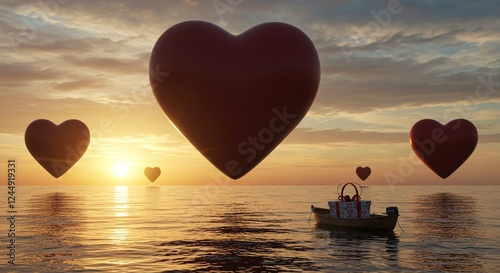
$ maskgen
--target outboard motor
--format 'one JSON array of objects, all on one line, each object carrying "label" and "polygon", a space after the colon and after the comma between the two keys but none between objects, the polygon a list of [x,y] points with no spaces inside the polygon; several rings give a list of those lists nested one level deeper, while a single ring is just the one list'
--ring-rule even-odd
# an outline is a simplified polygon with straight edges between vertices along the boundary
[{"label": "outboard motor", "polygon": [[399,216],[399,212],[397,207],[387,207],[386,210],[386,214],[389,215],[394,215]]}]

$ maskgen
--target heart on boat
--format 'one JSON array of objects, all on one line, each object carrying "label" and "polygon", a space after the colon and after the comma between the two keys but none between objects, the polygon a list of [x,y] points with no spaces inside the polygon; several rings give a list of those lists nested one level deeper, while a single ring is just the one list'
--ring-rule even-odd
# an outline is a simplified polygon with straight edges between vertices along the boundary
[{"label": "heart on boat", "polygon": [[57,125],[48,120],[40,119],[32,122],[27,128],[25,132],[25,143],[28,150],[38,163],[53,176],[57,178],[61,176],[69,170],[83,155],[87,149],[90,142],[90,134],[89,130],[85,124],[78,120],[69,120],[65,121],[59,125]]},{"label": "heart on boat", "polygon": [[160,176],[161,172],[160,168],[156,167],[152,168],[150,167],[146,167],[144,171],[145,176],[152,182],[153,182]]},{"label": "heart on boat", "polygon": [[360,179],[364,181],[365,180],[370,176],[371,172],[371,171],[370,167],[357,167],[356,169],[356,173]]},{"label": "heart on boat", "polygon": [[161,35],[153,48],[150,60],[150,82],[155,98],[170,121],[188,140],[192,145],[223,173],[234,179],[242,177],[262,161],[299,123],[308,111],[316,96],[320,78],[320,66],[318,54],[312,41],[300,30],[290,25],[282,23],[267,23],[256,26],[239,35],[233,35],[213,24],[199,21],[188,21],[172,26]]},{"label": "heart on boat", "polygon": [[478,138],[478,133],[476,128],[470,121],[463,119],[459,119],[453,120],[444,125],[434,120],[428,119],[424,119],[415,123],[410,132],[410,143],[413,150],[416,154],[429,168],[443,179],[449,176],[461,166],[469,157],[473,152],[477,144]]}]

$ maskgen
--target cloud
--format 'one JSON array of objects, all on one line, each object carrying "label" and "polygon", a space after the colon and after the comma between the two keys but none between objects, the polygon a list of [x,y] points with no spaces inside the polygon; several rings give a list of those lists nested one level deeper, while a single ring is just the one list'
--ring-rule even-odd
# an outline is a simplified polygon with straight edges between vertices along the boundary
[{"label": "cloud", "polygon": [[66,91],[71,91],[79,89],[85,89],[92,88],[90,89],[101,88],[107,86],[106,81],[107,83],[107,80],[102,78],[92,78],[88,77],[90,78],[82,79],[65,81],[60,83],[55,84],[54,88],[59,90]]},{"label": "cloud", "polygon": [[379,50],[396,50],[402,47],[412,46],[413,47],[430,44],[438,44],[441,46],[448,46],[459,45],[465,43],[457,38],[457,34],[463,32],[463,30],[457,29],[452,29],[442,33],[428,33],[424,32],[406,33],[400,30],[395,33],[386,35],[372,42],[365,45],[349,47],[348,45],[343,48],[348,52],[356,51],[361,52],[367,52]]},{"label": "cloud", "polygon": [[0,82],[28,82],[32,81],[53,80],[59,78],[60,73],[51,68],[40,67],[40,66],[35,64],[29,63],[0,63]]},{"label": "cloud", "polygon": [[[409,144],[409,132],[404,133],[394,132],[380,132],[374,131],[352,130],[333,129],[321,130],[316,130],[309,128],[297,128],[284,140],[283,144],[288,145],[312,145],[331,146],[343,144],[361,144],[365,145],[380,144]],[[496,143],[500,143],[500,134],[481,134],[479,138],[479,143],[483,144]]]},{"label": "cloud", "polygon": [[[413,59],[404,59],[400,60],[388,57],[353,57],[351,62],[343,63],[341,59],[337,59],[338,65],[333,61],[322,69],[322,81],[318,97],[314,105],[313,112],[336,112],[341,111],[359,113],[378,109],[404,107],[415,107],[429,105],[459,103],[474,95],[477,86],[482,83],[478,80],[479,76],[487,77],[493,70],[486,68],[473,69],[469,71],[453,70],[461,66],[449,58],[441,57],[425,62],[420,62]],[[499,94],[492,93],[489,100],[499,99]]]},{"label": "cloud", "polygon": [[76,57],[72,55],[67,55],[62,57],[64,60],[74,65],[78,66],[92,69],[96,71],[105,71],[120,74],[142,74],[145,72],[145,68],[148,67],[149,59],[149,54],[141,54],[135,58],[121,59],[114,58],[110,57],[94,57],[82,58]]},{"label": "cloud", "polygon": [[500,143],[500,134],[492,134],[490,135],[480,135],[478,141],[481,144],[498,143]]},{"label": "cloud", "polygon": [[109,38],[97,37],[73,38],[69,38],[65,35],[61,35],[60,37],[54,37],[50,40],[38,39],[28,42],[20,44],[18,50],[22,53],[26,54],[27,53],[31,54],[38,53],[49,53],[56,56],[64,54],[81,56],[83,54],[87,54],[94,51],[101,52],[106,52],[110,54],[119,52],[126,45],[126,41],[114,41]]},{"label": "cloud", "polygon": [[286,144],[303,144],[314,145],[318,144],[323,145],[329,145],[343,143],[352,143],[375,144],[402,143],[407,143],[409,138],[408,133],[384,133],[372,131],[365,131],[359,130],[347,131],[340,129],[316,130],[309,128],[296,128],[284,142]]}]

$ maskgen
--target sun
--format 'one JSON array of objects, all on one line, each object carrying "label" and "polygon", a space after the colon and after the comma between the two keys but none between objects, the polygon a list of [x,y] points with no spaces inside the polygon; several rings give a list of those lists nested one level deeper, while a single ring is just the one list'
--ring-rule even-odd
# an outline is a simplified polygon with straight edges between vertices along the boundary
[{"label": "sun", "polygon": [[128,164],[123,162],[116,162],[114,166],[114,171],[116,176],[121,177],[125,177],[128,173]]}]

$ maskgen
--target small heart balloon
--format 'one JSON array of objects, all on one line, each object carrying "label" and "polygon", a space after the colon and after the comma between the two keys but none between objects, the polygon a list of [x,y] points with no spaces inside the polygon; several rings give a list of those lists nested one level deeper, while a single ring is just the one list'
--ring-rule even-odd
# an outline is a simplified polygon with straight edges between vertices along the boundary
[{"label": "small heart balloon", "polygon": [[25,132],[25,143],[28,150],[38,163],[53,176],[57,178],[61,176],[65,173],[80,159],[87,149],[90,142],[90,134],[89,130],[85,124],[78,120],[69,120],[65,121],[59,125],[57,125],[48,120],[40,119],[32,122],[27,128]]},{"label": "small heart balloon", "polygon": [[160,168],[156,167],[152,168],[150,167],[146,167],[144,171],[145,176],[152,182],[153,182],[160,176],[161,172]]},{"label": "small heart balloon", "polygon": [[233,179],[238,179],[247,173],[263,160],[299,123],[308,111],[316,95],[320,78],[320,66],[318,54],[312,41],[300,30],[290,25],[282,23],[267,23],[256,26],[239,35],[235,36],[210,23],[198,21],[188,21],[172,26],[161,35],[153,48],[150,60],[150,82],[155,98],[168,118],[196,149],[200,152],[216,167],[222,172]]},{"label": "small heart balloon", "polygon": [[435,120],[425,119],[415,123],[410,132],[410,143],[413,150],[420,159],[433,171],[443,179],[448,177],[462,165],[469,157],[473,152],[477,144],[478,138],[478,133],[476,128],[470,121],[463,119],[457,119],[449,122],[444,126]]},{"label": "small heart balloon", "polygon": [[371,171],[370,167],[357,167],[356,169],[356,173],[360,179],[364,181],[365,180],[370,176],[371,172]]}]

